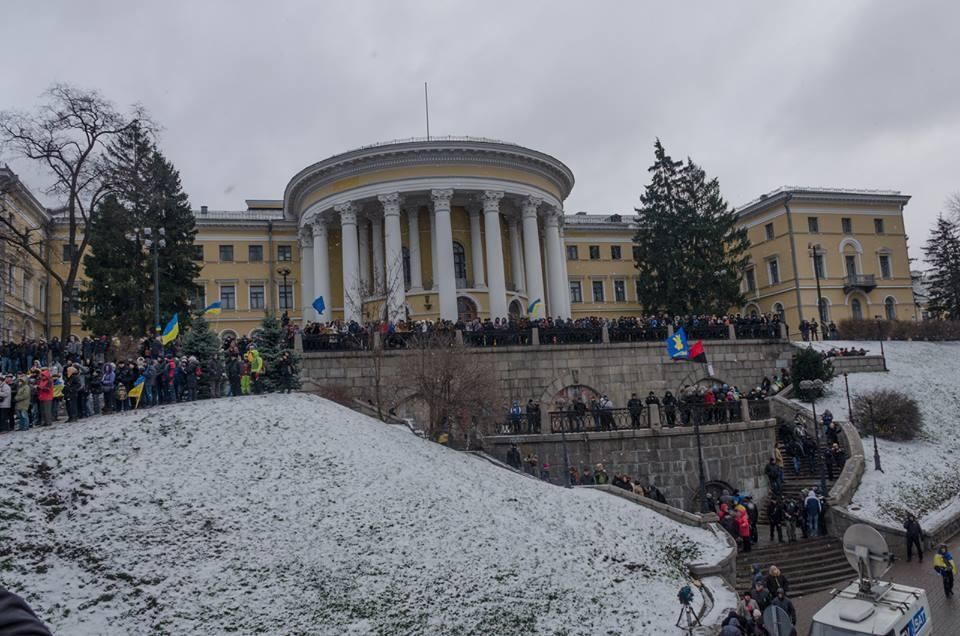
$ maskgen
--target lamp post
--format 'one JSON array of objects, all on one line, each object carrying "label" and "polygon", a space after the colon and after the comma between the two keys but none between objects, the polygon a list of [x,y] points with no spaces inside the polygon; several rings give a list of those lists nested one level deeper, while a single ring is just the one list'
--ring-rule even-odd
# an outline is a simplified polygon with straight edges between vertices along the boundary
[{"label": "lamp post", "polygon": [[815,380],[804,380],[799,383],[800,389],[807,394],[812,406],[814,423],[815,437],[817,445],[817,457],[819,465],[820,489],[823,496],[827,494],[825,467],[822,447],[820,442],[819,427],[816,411],[816,400],[823,388],[824,384],[819,378]]},{"label": "lamp post", "polygon": [[166,247],[165,229],[161,227],[156,232],[158,237],[155,241],[153,228],[149,227],[140,228],[136,227],[124,236],[130,241],[138,244],[143,249],[152,254],[153,260],[154,295],[154,314],[155,330],[158,334],[161,330],[160,315],[159,261],[159,249]]},{"label": "lamp post", "polygon": [[[281,297],[286,297],[287,287],[287,281],[288,277],[291,273],[291,269],[287,267],[282,267],[277,270],[277,273],[281,276],[283,280],[282,287],[282,292]],[[284,314],[286,317],[289,307],[284,307]],[[292,305],[292,302],[288,303],[288,304]]]},{"label": "lamp post", "polygon": [[813,260],[813,267],[815,276],[817,295],[817,306],[818,310],[817,315],[822,328],[824,326],[825,320],[823,309],[819,267],[818,256],[822,255],[819,245],[809,244],[808,247],[809,252]]},{"label": "lamp post", "polygon": [[884,340],[882,330],[882,325],[881,316],[877,315],[875,319],[877,327],[877,338],[879,341],[884,372],[888,371],[885,357],[884,344]]},{"label": "lamp post", "polygon": [[875,471],[884,472],[881,467],[876,431],[872,402],[872,400],[867,400],[868,407],[871,427],[871,434],[873,438]]},{"label": "lamp post", "polygon": [[852,407],[849,389],[848,377],[848,373],[844,372],[843,374],[845,386],[846,397],[848,405],[848,418],[851,424],[855,424],[854,420]]}]

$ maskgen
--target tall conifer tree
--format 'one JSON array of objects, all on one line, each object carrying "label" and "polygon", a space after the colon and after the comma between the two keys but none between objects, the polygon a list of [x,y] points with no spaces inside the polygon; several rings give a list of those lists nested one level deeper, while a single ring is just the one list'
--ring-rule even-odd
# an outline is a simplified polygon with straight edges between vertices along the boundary
[{"label": "tall conifer tree", "polygon": [[940,215],[924,249],[926,257],[931,266],[927,281],[929,298],[928,303],[928,310],[934,315],[956,320],[960,320],[960,226],[955,222]]}]

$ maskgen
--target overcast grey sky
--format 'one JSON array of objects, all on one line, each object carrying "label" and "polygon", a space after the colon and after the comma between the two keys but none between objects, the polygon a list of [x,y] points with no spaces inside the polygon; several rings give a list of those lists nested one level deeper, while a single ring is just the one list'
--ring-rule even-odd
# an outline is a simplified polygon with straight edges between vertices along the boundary
[{"label": "overcast grey sky", "polygon": [[[646,182],[654,138],[659,136],[675,159],[690,156],[719,178],[726,197],[736,206],[783,184],[895,189],[914,195],[905,212],[912,256],[916,257],[945,198],[960,186],[960,3],[945,1],[714,2],[422,1],[211,1],[123,2],[10,0],[0,12],[0,109],[32,108],[48,85],[61,81],[99,90],[119,105],[141,102],[164,128],[160,144],[179,169],[193,206],[241,209],[245,198],[281,198],[287,181],[298,169],[327,156],[371,142],[424,135],[423,81],[430,81],[432,135],[463,134],[508,140],[553,154],[570,166],[578,179],[566,211],[631,212]],[[14,162],[30,185],[39,190],[44,181]]]}]

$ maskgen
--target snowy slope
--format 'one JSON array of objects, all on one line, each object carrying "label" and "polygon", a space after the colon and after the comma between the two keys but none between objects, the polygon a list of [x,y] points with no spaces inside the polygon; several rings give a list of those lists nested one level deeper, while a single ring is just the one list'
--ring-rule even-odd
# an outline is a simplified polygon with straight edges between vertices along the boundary
[{"label": "snowy slope", "polygon": [[[554,487],[419,439],[404,429],[384,425],[322,399],[301,395],[274,395],[182,405],[0,437],[0,582],[24,595],[59,634],[223,633],[398,634],[673,634],[682,561],[718,561],[726,551],[707,531],[682,526],[625,500],[595,491]],[[717,604],[731,606],[734,599],[721,597]]]},{"label": "snowy slope", "polygon": [[[960,342],[884,342],[889,373],[857,373],[848,375],[851,396],[874,389],[893,389],[905,392],[918,401],[924,422],[924,439],[908,442],[877,441],[884,473],[874,471],[872,437],[863,437],[866,460],[865,475],[850,507],[852,514],[900,528],[891,511],[898,507],[921,512],[920,519],[926,525],[931,526],[960,511],[960,427]],[[817,410],[830,409],[836,418],[848,421],[848,411],[843,379],[841,375],[832,381],[826,399],[818,401]],[[812,343],[815,348],[825,350],[835,347],[863,347],[871,354],[880,354],[877,341]]]}]

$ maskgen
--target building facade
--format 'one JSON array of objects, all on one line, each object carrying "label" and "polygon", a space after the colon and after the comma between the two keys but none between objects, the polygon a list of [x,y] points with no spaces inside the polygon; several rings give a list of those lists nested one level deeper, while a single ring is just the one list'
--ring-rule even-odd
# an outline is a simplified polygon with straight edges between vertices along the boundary
[{"label": "building facade", "polygon": [[[220,334],[251,334],[267,311],[284,312],[297,321],[370,320],[382,317],[398,320],[540,317],[632,316],[643,312],[636,291],[638,276],[633,261],[633,215],[566,214],[563,206],[575,183],[569,167],[549,155],[513,144],[473,138],[392,141],[339,154],[304,168],[288,182],[282,200],[248,200],[244,211],[197,209],[197,259],[202,265],[191,304],[198,310],[219,299],[223,310],[212,325]],[[902,214],[909,197],[897,192],[782,188],[752,201],[737,211],[751,241],[750,264],[742,286],[748,302],[730,312],[782,315],[790,326],[817,317],[818,273],[823,321],[873,317],[916,318]],[[59,289],[19,263],[30,284],[30,294],[11,300],[24,317],[11,326],[12,337],[60,329],[62,300]],[[24,188],[17,207],[45,235],[46,255],[60,272],[69,260],[62,223],[50,216]],[[325,300],[322,316],[312,306],[319,296]]]}]

